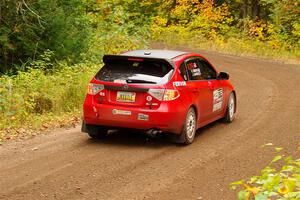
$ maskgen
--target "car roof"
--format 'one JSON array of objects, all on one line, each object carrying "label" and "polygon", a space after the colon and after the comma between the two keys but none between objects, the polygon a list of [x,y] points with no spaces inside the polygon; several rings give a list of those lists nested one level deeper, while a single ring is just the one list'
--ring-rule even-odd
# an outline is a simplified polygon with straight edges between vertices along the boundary
[{"label": "car roof", "polygon": [[141,57],[146,58],[150,58],[167,59],[173,59],[173,58],[189,53],[187,52],[171,50],[132,50],[134,51],[129,51],[122,54],[121,55],[128,56]]}]

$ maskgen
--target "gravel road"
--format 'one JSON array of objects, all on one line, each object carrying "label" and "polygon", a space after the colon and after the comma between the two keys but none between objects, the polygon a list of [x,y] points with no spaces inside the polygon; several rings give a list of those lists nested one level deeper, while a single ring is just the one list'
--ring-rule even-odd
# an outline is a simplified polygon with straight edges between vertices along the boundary
[{"label": "gravel road", "polygon": [[230,73],[230,78],[237,91],[238,109],[235,121],[230,124],[216,122],[197,131],[197,135],[193,144],[188,146],[175,145],[161,138],[149,139],[142,135],[130,132],[113,134],[103,141],[97,141],[90,139],[77,128],[69,130],[59,130],[49,134],[43,134],[30,139],[6,143],[0,147],[0,199],[11,200],[23,199],[30,200],[57,199],[71,200],[84,199],[106,199],[110,200],[121,199],[150,199],[183,200],[187,199],[220,200],[235,200],[235,193],[229,190],[229,184],[234,181],[257,174],[272,158],[276,154],[269,148],[259,147],[266,143],[271,143],[284,148],[283,152],[298,156],[296,152],[297,141],[300,141],[300,65],[288,65],[256,59],[231,56],[202,51],[201,53],[209,59],[217,68]]}]

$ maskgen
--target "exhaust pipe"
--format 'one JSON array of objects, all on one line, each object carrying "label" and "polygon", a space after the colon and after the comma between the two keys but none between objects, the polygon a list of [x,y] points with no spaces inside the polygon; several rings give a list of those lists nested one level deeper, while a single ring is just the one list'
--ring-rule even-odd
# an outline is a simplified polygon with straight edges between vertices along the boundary
[{"label": "exhaust pipe", "polygon": [[151,129],[147,131],[146,134],[148,136],[152,138],[156,137],[158,134],[162,133],[162,131],[158,129]]}]

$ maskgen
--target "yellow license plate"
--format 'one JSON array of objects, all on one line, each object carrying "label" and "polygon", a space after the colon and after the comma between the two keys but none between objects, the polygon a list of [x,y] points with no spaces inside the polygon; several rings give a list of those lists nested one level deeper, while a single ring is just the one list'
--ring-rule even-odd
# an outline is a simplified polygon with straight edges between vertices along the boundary
[{"label": "yellow license plate", "polygon": [[119,91],[118,90],[117,95],[116,101],[121,102],[135,102],[135,98],[136,94],[133,92],[129,92]]}]

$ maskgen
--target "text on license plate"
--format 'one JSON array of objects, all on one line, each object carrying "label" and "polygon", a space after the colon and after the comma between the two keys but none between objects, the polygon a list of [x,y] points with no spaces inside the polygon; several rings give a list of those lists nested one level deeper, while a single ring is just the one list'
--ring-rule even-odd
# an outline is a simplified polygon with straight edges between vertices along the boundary
[{"label": "text on license plate", "polygon": [[118,91],[117,94],[116,101],[121,102],[135,102],[135,98],[136,94],[134,92],[130,92]]}]

